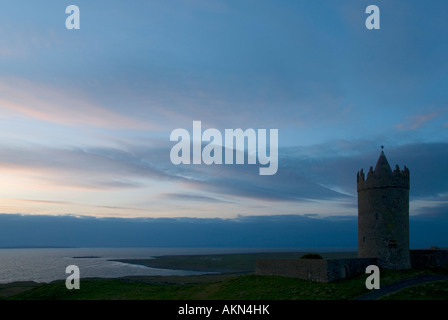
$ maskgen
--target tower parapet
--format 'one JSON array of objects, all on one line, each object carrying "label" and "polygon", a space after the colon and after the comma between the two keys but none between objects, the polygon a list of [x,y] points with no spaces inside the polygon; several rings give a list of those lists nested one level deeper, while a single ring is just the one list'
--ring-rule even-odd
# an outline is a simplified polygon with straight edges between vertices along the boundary
[{"label": "tower parapet", "polygon": [[394,170],[392,170],[387,160],[383,151],[382,151],[377,163],[375,169],[371,166],[368,172],[366,178],[362,168],[357,174],[357,192],[368,189],[395,188],[403,188],[409,190],[410,186],[410,176],[408,168],[405,165],[402,171],[397,164]]}]

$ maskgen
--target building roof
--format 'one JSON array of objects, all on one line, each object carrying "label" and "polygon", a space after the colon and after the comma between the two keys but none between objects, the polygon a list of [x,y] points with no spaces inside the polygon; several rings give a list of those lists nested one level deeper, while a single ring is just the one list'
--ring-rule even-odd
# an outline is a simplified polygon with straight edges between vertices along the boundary
[{"label": "building roof", "polygon": [[357,175],[357,191],[359,192],[364,190],[382,188],[388,187],[409,189],[410,185],[410,177],[408,168],[405,166],[403,170],[399,170],[398,164],[393,172],[388,161],[383,151],[382,151],[376,165],[375,169],[371,166],[368,173],[366,178],[362,168]]},{"label": "building roof", "polygon": [[387,176],[391,176],[392,174],[392,170],[385,155],[383,151],[381,151],[381,153],[376,165],[374,172],[375,176],[378,177]]}]

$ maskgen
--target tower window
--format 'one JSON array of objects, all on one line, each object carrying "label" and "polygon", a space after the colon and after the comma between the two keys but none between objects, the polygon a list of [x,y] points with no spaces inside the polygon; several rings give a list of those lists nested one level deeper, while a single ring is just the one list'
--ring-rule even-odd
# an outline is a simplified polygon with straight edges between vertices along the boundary
[{"label": "tower window", "polygon": [[389,248],[396,248],[397,246],[397,241],[395,240],[389,240]]},{"label": "tower window", "polygon": [[364,244],[366,240],[365,237],[365,236],[363,236],[362,241]]}]

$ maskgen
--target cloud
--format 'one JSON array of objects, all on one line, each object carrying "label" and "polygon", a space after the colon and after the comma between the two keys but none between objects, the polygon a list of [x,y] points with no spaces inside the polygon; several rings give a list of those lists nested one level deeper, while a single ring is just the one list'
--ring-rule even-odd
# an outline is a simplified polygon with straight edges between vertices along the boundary
[{"label": "cloud", "polygon": [[[38,181],[53,185],[97,190],[137,190],[153,183],[169,182],[173,188],[171,192],[159,191],[160,201],[171,199],[209,203],[215,201],[233,202],[239,199],[275,204],[279,203],[321,201],[337,201],[347,209],[353,208],[357,196],[356,189],[356,173],[362,168],[366,171],[370,166],[374,167],[379,156],[379,150],[365,152],[368,142],[354,142],[352,149],[347,144],[320,146],[320,153],[313,148],[280,148],[279,153],[279,168],[277,174],[270,176],[260,176],[258,172],[259,165],[173,165],[169,159],[169,145],[127,145],[120,148],[78,148],[66,149],[42,147],[21,147],[1,146],[0,163],[2,172],[26,174]],[[402,169],[405,164],[411,171],[411,202],[420,199],[430,201],[434,206],[440,199],[440,195],[448,193],[448,179],[445,166],[448,161],[448,143],[434,143],[432,144],[412,144],[388,148],[385,153],[392,167],[397,163]]]},{"label": "cloud", "polygon": [[70,202],[64,201],[59,201],[47,200],[43,200],[25,199],[14,199],[14,200],[27,202],[43,204],[67,204]]},{"label": "cloud", "polygon": [[423,114],[414,116],[413,123],[410,127],[411,130],[415,130],[439,115],[440,113],[439,111],[435,111],[427,114]]},{"label": "cloud", "polygon": [[[132,207],[117,206],[99,205],[95,205],[83,203],[79,203],[67,201],[55,201],[51,200],[33,199],[5,199],[9,204],[12,200],[13,203],[19,203],[21,202],[27,204],[31,203],[34,204],[42,204],[46,206],[51,205],[57,206],[62,205],[80,206],[84,208],[93,209],[110,209],[115,211],[118,210],[124,211],[123,210],[129,211],[127,210],[136,211],[145,211],[145,209],[138,208]],[[71,216],[71,214],[68,215]]]},{"label": "cloud", "polygon": [[[279,150],[279,169],[276,175],[267,177],[257,175],[258,165],[202,166],[194,166],[182,165],[176,168],[179,175],[185,177],[185,181],[189,186],[231,196],[270,201],[297,201],[343,199],[347,200],[347,206],[356,198],[356,173],[362,168],[366,171],[371,166],[375,167],[379,154],[379,150],[367,151],[373,143],[368,141],[361,142],[356,141],[351,144],[347,142],[340,144],[330,143],[326,145],[298,148],[283,148]],[[448,174],[444,167],[448,161],[448,143],[424,143],[422,144],[411,144],[387,148],[386,155],[392,167],[398,164],[402,168],[406,165],[411,171],[411,187],[410,194],[412,200],[426,198],[436,199],[440,193],[448,191]]]},{"label": "cloud", "polygon": [[79,186],[105,188],[135,188],[141,186],[140,178],[147,179],[166,179],[171,177],[148,162],[124,150],[114,149],[82,149],[78,148],[66,149],[43,147],[19,147],[3,146],[0,156],[1,170],[6,171],[29,172],[38,179],[56,184],[68,186]]},{"label": "cloud", "polygon": [[8,79],[4,78],[0,80],[0,108],[28,117],[41,121],[53,123],[65,126],[83,126],[119,130],[149,130],[160,129],[157,124],[130,117],[122,113],[111,111],[110,108],[99,105],[92,101],[87,97],[76,90],[64,90],[39,84],[20,78]]},{"label": "cloud", "polygon": [[410,116],[408,116],[406,121],[397,125],[398,130],[399,129],[406,130],[415,130],[420,128],[426,125],[430,122],[444,114],[448,109],[446,108],[440,108],[438,109],[429,111],[425,113],[417,114]]},{"label": "cloud", "polygon": [[230,201],[223,200],[216,197],[213,197],[201,195],[192,194],[180,193],[164,193],[159,195],[158,196],[158,197],[171,200],[182,201],[188,201],[203,202],[218,203],[223,202],[227,203]]}]

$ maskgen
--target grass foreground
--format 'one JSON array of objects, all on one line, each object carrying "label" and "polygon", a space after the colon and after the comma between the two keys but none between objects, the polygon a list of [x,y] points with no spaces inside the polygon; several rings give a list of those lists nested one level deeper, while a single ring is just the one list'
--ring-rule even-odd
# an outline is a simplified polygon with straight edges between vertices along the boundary
[{"label": "grass foreground", "polygon": [[34,288],[6,298],[8,299],[23,300],[111,300],[210,300],[279,300],[302,299],[308,300],[333,299],[349,299],[367,292],[362,278],[355,278],[328,284],[316,283],[292,278],[275,276],[262,276],[249,274],[247,275],[226,275],[222,280],[209,282],[176,284],[166,284],[147,282],[135,279],[87,279],[82,281],[80,290],[67,290],[64,281],[57,281],[47,284],[38,285]]},{"label": "grass foreground", "polygon": [[[0,286],[0,298],[8,300],[344,300],[353,299],[369,292],[364,285],[367,275],[363,275],[331,283],[317,283],[293,278],[276,276],[264,276],[252,274],[219,274],[221,275],[177,276],[128,277],[113,279],[82,279],[80,290],[68,290],[65,286],[65,281],[56,281],[46,284],[36,284],[24,283],[14,289],[13,284]],[[414,286],[386,296],[381,299],[402,300],[448,300],[448,280]],[[381,286],[401,280],[424,274],[441,274],[448,275],[448,267],[434,269],[393,271],[389,270],[381,270]]]}]

